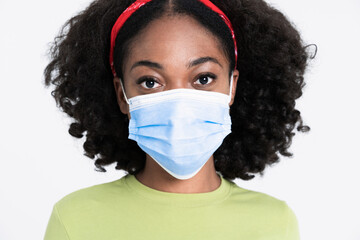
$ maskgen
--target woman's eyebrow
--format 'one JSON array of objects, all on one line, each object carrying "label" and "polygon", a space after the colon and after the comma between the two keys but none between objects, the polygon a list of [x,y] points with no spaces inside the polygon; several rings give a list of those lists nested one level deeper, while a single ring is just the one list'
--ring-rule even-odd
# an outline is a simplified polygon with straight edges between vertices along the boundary
[{"label": "woman's eyebrow", "polygon": [[[190,62],[189,63],[187,66],[188,69],[197,65],[207,62],[212,62],[218,64],[222,69],[223,67],[216,58],[211,57],[207,56],[208,57],[202,57],[194,60]],[[147,60],[142,60],[137,62],[132,66],[130,71],[139,66],[147,66],[153,68],[161,69],[161,70],[165,68],[161,65],[161,64]]]},{"label": "woman's eyebrow", "polygon": [[208,57],[203,57],[196,59],[192,61],[188,64],[188,68],[190,68],[203,63],[208,62],[212,62],[217,64],[220,65],[221,68],[223,68],[223,67],[216,58],[211,57],[207,56]]},{"label": "woman's eyebrow", "polygon": [[137,62],[132,66],[130,71],[134,69],[135,67],[142,66],[146,66],[154,68],[163,69],[163,66],[161,64],[154,62],[153,62],[146,60],[142,60]]}]

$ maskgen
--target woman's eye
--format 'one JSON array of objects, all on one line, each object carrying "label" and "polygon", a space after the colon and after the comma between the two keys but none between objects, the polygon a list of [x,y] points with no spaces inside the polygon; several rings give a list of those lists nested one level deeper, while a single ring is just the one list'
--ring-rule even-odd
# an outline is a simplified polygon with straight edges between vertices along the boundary
[{"label": "woman's eye", "polygon": [[150,89],[155,88],[161,85],[158,83],[153,79],[144,79],[146,80],[142,80],[140,84],[141,84],[141,86],[147,89]]},{"label": "woman's eye", "polygon": [[204,85],[210,84],[216,77],[212,75],[203,75],[199,77],[195,83],[195,84]]}]

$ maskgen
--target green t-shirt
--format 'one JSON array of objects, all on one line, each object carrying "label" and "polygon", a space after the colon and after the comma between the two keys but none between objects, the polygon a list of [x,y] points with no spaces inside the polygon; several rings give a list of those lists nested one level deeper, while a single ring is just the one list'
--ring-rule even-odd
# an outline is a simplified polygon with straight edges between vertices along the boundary
[{"label": "green t-shirt", "polygon": [[153,189],[139,182],[134,175],[128,174],[117,180],[78,190],[66,196],[55,204],[45,234],[45,240],[176,240],[217,240],[221,239],[236,240],[298,240],[299,236],[297,219],[293,212],[284,201],[279,200],[263,193],[248,190],[241,188],[231,181],[226,180],[221,175],[221,185],[215,191],[204,193],[170,193]]}]

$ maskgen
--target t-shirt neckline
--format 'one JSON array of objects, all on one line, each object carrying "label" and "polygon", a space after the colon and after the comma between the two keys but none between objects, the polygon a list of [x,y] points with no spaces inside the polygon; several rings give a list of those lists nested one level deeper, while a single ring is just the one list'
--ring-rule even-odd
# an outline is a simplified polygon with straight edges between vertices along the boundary
[{"label": "t-shirt neckline", "polygon": [[194,207],[205,206],[219,203],[223,201],[229,196],[231,192],[232,182],[225,179],[219,174],[217,175],[221,178],[221,183],[219,187],[211,192],[199,193],[174,193],[157,190],[149,187],[140,182],[135,176],[131,174],[127,174],[124,178],[124,180],[129,189],[141,196],[146,198],[154,202],[165,205],[181,206],[186,207]]}]

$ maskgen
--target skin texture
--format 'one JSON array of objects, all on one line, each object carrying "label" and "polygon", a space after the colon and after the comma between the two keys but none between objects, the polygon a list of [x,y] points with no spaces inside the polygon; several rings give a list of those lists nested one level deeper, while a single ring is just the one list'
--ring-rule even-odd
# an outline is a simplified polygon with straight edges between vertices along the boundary
[{"label": "skin texture", "polygon": [[[129,52],[123,67],[124,85],[127,98],[140,95],[180,88],[189,88],[229,94],[229,62],[220,47],[218,39],[194,19],[188,16],[165,16],[152,22],[134,38],[130,45]],[[213,155],[195,176],[186,180],[179,180],[169,174],[146,153],[146,163],[144,169],[134,176],[143,184],[157,190],[176,193],[198,193],[214,191],[220,186],[220,179],[215,170]],[[121,112],[130,116],[128,105],[124,98],[119,78],[114,78],[114,85],[117,95],[117,99]],[[210,57],[216,59],[218,63],[208,61],[189,67],[190,62],[203,57]],[[162,68],[141,65],[133,68],[134,63],[144,60],[160,64]],[[234,98],[239,73],[236,69],[233,73],[233,83],[231,106]],[[205,78],[206,84],[200,83],[199,76],[208,73],[215,75],[216,79],[211,77]],[[139,84],[138,80],[145,76],[151,79]]]}]

